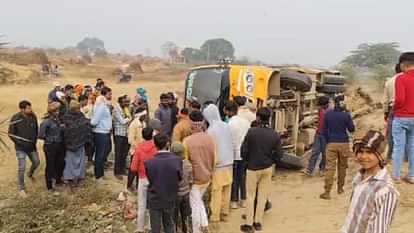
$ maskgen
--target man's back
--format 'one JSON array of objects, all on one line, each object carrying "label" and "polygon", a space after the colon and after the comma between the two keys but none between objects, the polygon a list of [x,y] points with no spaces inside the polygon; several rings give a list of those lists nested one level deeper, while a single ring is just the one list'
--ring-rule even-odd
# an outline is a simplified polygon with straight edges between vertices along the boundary
[{"label": "man's back", "polygon": [[204,184],[210,182],[214,168],[215,164],[215,144],[213,138],[204,132],[200,132],[192,135],[186,138],[183,143],[185,145],[189,160],[193,166],[194,180],[194,184]]},{"label": "man's back", "polygon": [[153,209],[157,209],[172,208],[177,197],[179,184],[182,176],[182,162],[181,158],[170,152],[165,151],[163,152],[159,152],[154,158],[149,160],[145,162],[145,167],[147,172],[147,176],[149,181],[148,196],[149,208]]},{"label": "man's back", "polygon": [[403,117],[414,118],[414,70],[410,70],[399,76],[396,80],[396,85],[394,109],[394,113],[396,117]]},{"label": "man's back", "polygon": [[348,132],[355,132],[355,127],[353,121],[349,113],[344,111],[334,110],[330,110],[325,114],[324,125],[324,134],[326,138],[328,143],[345,143],[349,142]]},{"label": "man's back", "polygon": [[241,155],[243,160],[247,162],[247,168],[250,170],[257,170],[266,169],[272,166],[272,165],[278,157],[281,157],[283,152],[280,137],[273,129],[265,127],[252,127],[248,132],[242,146],[241,151]]}]

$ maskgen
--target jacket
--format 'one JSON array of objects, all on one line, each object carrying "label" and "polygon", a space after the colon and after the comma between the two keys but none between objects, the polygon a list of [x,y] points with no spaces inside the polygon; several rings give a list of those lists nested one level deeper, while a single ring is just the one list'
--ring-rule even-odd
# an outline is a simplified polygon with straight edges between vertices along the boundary
[{"label": "jacket", "polygon": [[148,160],[153,158],[158,151],[152,139],[148,141],[145,141],[137,145],[137,146],[134,153],[133,159],[131,163],[130,168],[131,172],[138,174],[139,178],[147,178],[146,172],[145,171],[144,162]]},{"label": "jacket", "polygon": [[145,161],[145,166],[148,179],[149,183],[148,190],[148,201],[149,209],[169,209],[174,208],[176,200],[178,196],[179,185],[182,175],[182,162],[181,158],[170,152],[164,151],[160,151],[154,158],[149,160]]},{"label": "jacket", "polygon": [[272,129],[268,127],[263,126],[259,127],[254,127],[249,129],[243,143],[241,150],[241,156],[243,160],[247,165],[247,169],[252,170],[261,170],[269,168],[277,161],[283,156],[283,152],[282,147],[281,140],[278,134]]},{"label": "jacket", "polygon": [[167,135],[170,136],[171,136],[172,130],[172,118],[171,116],[172,112],[171,108],[167,107],[159,106],[159,108],[154,112],[155,119],[158,119],[161,123],[161,127],[162,133]]},{"label": "jacket", "polygon": [[91,120],[91,124],[93,128],[93,132],[95,133],[99,133],[108,134],[111,132],[112,128],[112,118],[110,109],[108,105],[104,103],[100,103],[94,106],[94,108],[93,115]]},{"label": "jacket", "polygon": [[191,163],[187,160],[183,160],[182,175],[182,179],[179,184],[179,187],[178,196],[184,196],[190,193],[191,186],[193,183],[193,171]]},{"label": "jacket", "polygon": [[394,113],[394,117],[409,118],[414,118],[414,70],[410,70],[397,77],[395,85],[395,92]]},{"label": "jacket", "polygon": [[45,118],[40,125],[38,138],[44,140],[44,143],[47,144],[62,143],[63,141],[63,130],[58,120],[49,118]]},{"label": "jacket", "polygon": [[325,115],[324,122],[324,136],[328,143],[348,143],[349,139],[348,132],[355,132],[355,127],[351,116],[349,113],[339,109],[335,108],[335,109],[327,111]]},{"label": "jacket", "polygon": [[229,126],[221,120],[219,111],[216,105],[210,104],[203,110],[203,114],[204,118],[208,121],[209,125],[208,130],[207,128],[207,133],[212,136],[214,140],[216,145],[218,161],[215,168],[221,168],[232,167],[234,160],[234,155],[232,143],[232,139],[231,130]]},{"label": "jacket", "polygon": [[245,137],[250,127],[250,123],[247,119],[243,118],[238,115],[231,117],[228,124],[230,128],[232,136],[232,144],[233,148],[234,160],[240,161],[241,159],[241,147]]},{"label": "jacket", "polygon": [[[9,136],[12,141],[14,142],[16,151],[22,151],[28,153],[36,151],[36,146],[38,135],[38,124],[37,120],[36,115],[27,116],[20,112],[11,117],[8,133],[12,136]],[[13,135],[18,137],[19,138],[13,137]]]},{"label": "jacket", "polygon": [[194,184],[200,185],[209,183],[211,181],[213,172],[215,167],[216,159],[215,146],[213,138],[205,132],[198,132],[184,139],[183,144],[185,148],[186,156],[189,160],[192,165],[193,169],[193,174]]},{"label": "jacket", "polygon": [[63,130],[65,148],[71,151],[75,151],[81,147],[82,147],[88,142],[92,141],[92,133],[90,123],[88,119],[80,112],[75,112],[71,111],[64,115],[62,119],[64,127]]},{"label": "jacket", "polygon": [[181,119],[176,125],[174,128],[172,136],[172,142],[176,141],[183,142],[184,139],[192,134],[191,127],[191,123],[189,119]]}]

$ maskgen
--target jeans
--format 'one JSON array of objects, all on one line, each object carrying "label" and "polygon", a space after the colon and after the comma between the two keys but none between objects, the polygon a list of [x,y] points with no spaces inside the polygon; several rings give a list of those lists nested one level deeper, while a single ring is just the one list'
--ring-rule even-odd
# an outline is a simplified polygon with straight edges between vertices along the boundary
[{"label": "jeans", "polygon": [[86,142],[85,145],[85,154],[87,157],[89,162],[92,162],[93,161],[93,157],[95,152],[95,146],[94,148],[93,142]]},{"label": "jeans", "polygon": [[150,209],[150,211],[151,233],[161,233],[161,224],[163,227],[163,232],[168,233],[175,233],[175,228],[173,218],[174,208],[165,208],[163,209]]},{"label": "jeans", "polygon": [[63,169],[64,171],[65,165],[65,153],[64,149],[63,144],[59,143],[54,143],[52,144],[45,144],[44,147],[46,162],[45,176],[47,188],[48,190],[53,189],[53,180],[55,180],[57,184],[58,183],[62,183]]},{"label": "jeans", "polygon": [[309,160],[308,168],[307,169],[309,173],[313,173],[314,170],[317,162],[320,155],[322,155],[322,157],[319,165],[319,169],[320,171],[324,171],[325,170],[326,162],[326,140],[324,136],[320,134],[315,134],[315,137],[313,146],[312,150],[312,154]]},{"label": "jeans", "polygon": [[414,118],[403,118],[395,117],[393,121],[392,130],[393,139],[394,145],[392,159],[393,157],[393,175],[396,179],[401,177],[401,168],[403,164],[404,156],[407,152],[409,165],[409,169],[408,178],[414,178],[414,122]]},{"label": "jeans", "polygon": [[208,225],[208,218],[205,206],[202,198],[208,187],[208,184],[204,185],[193,185],[190,192],[190,202],[192,214],[192,223],[193,233],[201,233],[201,228],[203,227],[207,227]]},{"label": "jeans", "polygon": [[21,191],[25,189],[25,185],[24,178],[26,167],[26,156],[27,158],[28,156],[31,161],[31,167],[28,173],[28,176],[31,177],[38,166],[39,166],[40,162],[38,153],[35,151],[29,153],[22,151],[16,151],[16,155],[18,162],[18,182],[19,190]]},{"label": "jeans", "polygon": [[144,178],[140,178],[139,180],[138,193],[138,203],[137,222],[137,231],[140,232],[144,232],[145,223],[146,215],[148,215],[147,210],[147,198],[148,186],[149,184],[148,179]]},{"label": "jeans", "polygon": [[233,166],[233,180],[231,194],[231,201],[233,202],[237,202],[241,199],[242,200],[246,200],[246,167],[244,162],[240,160],[235,160]]},{"label": "jeans", "polygon": [[123,136],[114,136],[115,151],[115,155],[114,174],[117,175],[124,175],[126,171],[126,161],[127,157],[130,147],[128,143],[128,138]]},{"label": "jeans", "polygon": [[106,161],[110,151],[111,145],[111,141],[110,134],[94,133],[95,154],[95,178],[98,179],[103,177],[104,175],[104,165]]},{"label": "jeans", "polygon": [[393,120],[394,118],[393,113],[389,113],[387,123],[387,130],[388,136],[387,134],[388,148],[387,159],[392,159],[393,147],[394,143],[393,142],[393,137],[392,130]]},{"label": "jeans", "polygon": [[[181,232],[183,233],[187,233],[188,231],[188,227],[187,225],[189,221],[189,219],[191,215],[191,210],[190,203],[189,194],[182,196],[178,196],[175,209],[174,220],[176,227],[176,232],[180,232],[178,230],[178,226],[181,225]],[[180,224],[177,223],[181,222],[180,223]]]}]

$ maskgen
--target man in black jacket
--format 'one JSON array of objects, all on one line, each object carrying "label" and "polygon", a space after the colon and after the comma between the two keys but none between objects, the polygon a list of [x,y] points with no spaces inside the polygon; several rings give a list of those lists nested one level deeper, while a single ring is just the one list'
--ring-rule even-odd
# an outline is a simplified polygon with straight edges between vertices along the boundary
[{"label": "man in black jacket", "polygon": [[[245,138],[241,148],[241,156],[247,167],[246,185],[247,191],[246,224],[241,226],[241,230],[244,232],[254,232],[254,229],[258,231],[262,230],[262,219],[265,207],[266,201],[269,195],[271,182],[272,170],[272,165],[281,157],[283,152],[280,138],[278,134],[269,126],[269,122],[272,111],[267,108],[261,108],[257,111],[258,127],[250,128]],[[256,208],[253,206],[257,190],[257,204]]]},{"label": "man in black jacket", "polygon": [[38,134],[38,124],[37,119],[35,115],[32,110],[30,102],[24,100],[19,103],[20,112],[15,114],[11,119],[8,132],[10,139],[14,142],[15,146],[16,154],[18,161],[18,184],[19,192],[22,197],[26,197],[24,179],[24,175],[26,167],[26,156],[30,159],[32,164],[30,169],[28,173],[28,177],[32,178],[34,173],[36,169],[40,164],[39,157],[37,152],[36,145]]},{"label": "man in black jacket", "polygon": [[159,134],[154,137],[154,142],[159,152],[156,154],[154,158],[146,161],[145,164],[146,172],[149,183],[148,192],[148,203],[150,211],[151,233],[161,233],[161,223],[165,233],[174,233],[175,230],[173,218],[175,203],[178,196],[179,182],[182,176],[182,160],[174,154],[166,150],[169,139],[166,135]]}]

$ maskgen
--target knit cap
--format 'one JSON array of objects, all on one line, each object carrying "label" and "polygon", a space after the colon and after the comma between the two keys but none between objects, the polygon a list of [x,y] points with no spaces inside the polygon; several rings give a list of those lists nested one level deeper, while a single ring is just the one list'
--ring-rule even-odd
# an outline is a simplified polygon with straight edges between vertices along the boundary
[{"label": "knit cap", "polygon": [[376,155],[383,166],[385,166],[386,162],[385,158],[383,156],[386,146],[385,142],[385,138],[382,134],[381,132],[374,130],[369,130],[365,135],[363,138],[354,140],[354,149],[355,153],[359,153],[362,149],[367,149],[369,150]]}]

